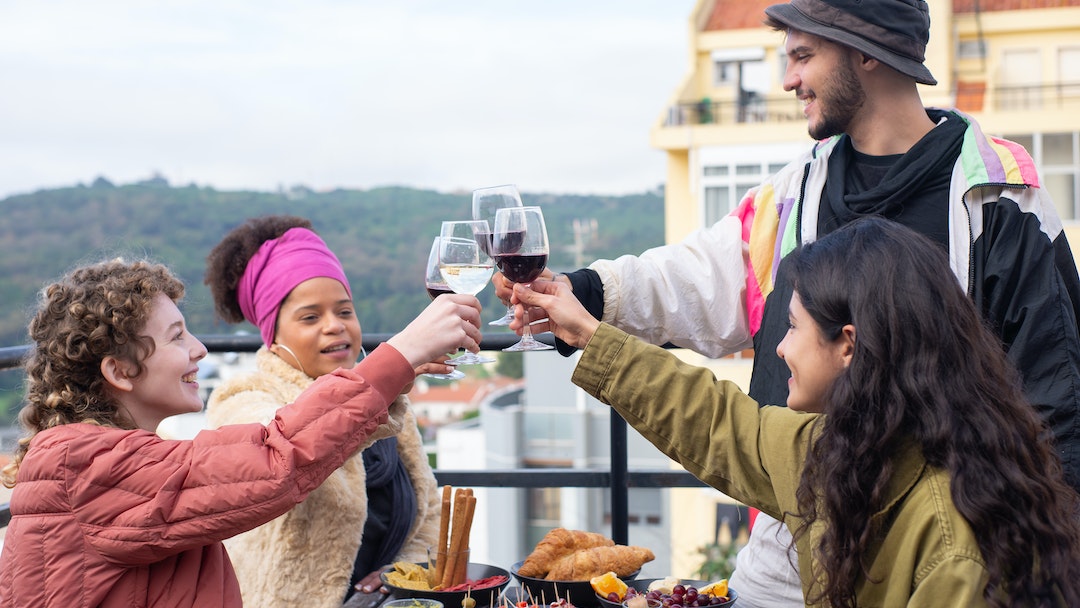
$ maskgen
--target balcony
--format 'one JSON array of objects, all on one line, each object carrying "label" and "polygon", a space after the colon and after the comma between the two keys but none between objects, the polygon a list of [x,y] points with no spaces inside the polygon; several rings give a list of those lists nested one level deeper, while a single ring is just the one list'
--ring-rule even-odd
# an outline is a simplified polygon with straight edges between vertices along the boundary
[{"label": "balcony", "polygon": [[726,126],[745,124],[804,122],[803,105],[792,93],[779,97],[768,97],[745,91],[739,100],[713,101],[706,99],[695,102],[682,102],[669,107],[664,122],[664,127],[673,127],[691,125],[722,125]]}]

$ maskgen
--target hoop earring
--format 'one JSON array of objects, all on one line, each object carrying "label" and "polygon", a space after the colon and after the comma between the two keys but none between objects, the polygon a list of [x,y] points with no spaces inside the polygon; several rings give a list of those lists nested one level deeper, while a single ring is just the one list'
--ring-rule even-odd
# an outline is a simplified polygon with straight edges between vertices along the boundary
[{"label": "hoop earring", "polygon": [[308,375],[304,369],[299,359],[291,349],[286,345],[277,341],[275,345],[283,349],[291,355],[292,355],[295,360],[300,371],[306,375]]}]

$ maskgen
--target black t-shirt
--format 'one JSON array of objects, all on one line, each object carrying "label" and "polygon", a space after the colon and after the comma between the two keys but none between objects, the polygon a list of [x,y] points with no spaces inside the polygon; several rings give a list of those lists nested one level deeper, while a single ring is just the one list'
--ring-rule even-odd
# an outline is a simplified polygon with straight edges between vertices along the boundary
[{"label": "black t-shirt", "polygon": [[[859,153],[844,134],[829,159],[828,173],[817,218],[818,239],[861,216],[876,215],[898,222],[929,237],[947,250],[949,242],[948,223],[950,185],[953,168],[960,151],[966,126],[958,116],[928,110],[930,117],[940,123],[903,155],[875,157]],[[785,260],[781,260],[773,290],[766,300],[761,326],[754,338],[755,358],[748,394],[761,404],[786,405],[790,371],[775,349],[786,334],[789,305],[793,287],[787,276]]]}]

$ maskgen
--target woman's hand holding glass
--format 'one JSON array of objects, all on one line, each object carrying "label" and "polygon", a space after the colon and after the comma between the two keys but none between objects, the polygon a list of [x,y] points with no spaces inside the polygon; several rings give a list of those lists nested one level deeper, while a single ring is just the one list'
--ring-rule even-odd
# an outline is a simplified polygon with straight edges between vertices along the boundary
[{"label": "woman's hand holding glass", "polygon": [[[439,267],[439,247],[441,237],[437,236],[433,239],[427,260],[425,271],[425,287],[429,296],[433,300],[440,295],[453,293],[443,279]],[[465,374],[459,370],[453,368],[453,364],[447,364],[448,355],[442,355],[438,359],[415,369],[418,375],[424,375],[431,378],[447,380],[456,380],[464,378]]]},{"label": "woman's hand holding glass", "polygon": [[[598,320],[590,314],[573,294],[572,287],[559,281],[537,280],[529,285],[515,284],[512,301],[520,306],[523,311],[527,308],[533,313],[541,312],[546,318],[546,326],[559,338],[571,346],[582,348],[586,346],[600,324]],[[525,328],[524,318],[516,319],[511,323],[510,328],[516,330]]]},{"label": "woman's hand holding glass", "polygon": [[[454,292],[458,294],[466,293],[473,296],[479,293],[489,282],[494,268],[494,263],[486,251],[488,223],[482,219],[469,221],[451,221],[443,222],[440,236],[439,253],[439,270],[445,284]],[[468,352],[447,362],[456,365],[495,362],[492,358],[479,356]]]},{"label": "woman's hand holding glass", "polygon": [[438,359],[448,353],[461,348],[477,353],[482,336],[480,329],[481,304],[474,296],[462,294],[449,294],[436,299],[427,307],[403,330],[389,339],[387,343],[395,348],[409,363],[414,369]]}]

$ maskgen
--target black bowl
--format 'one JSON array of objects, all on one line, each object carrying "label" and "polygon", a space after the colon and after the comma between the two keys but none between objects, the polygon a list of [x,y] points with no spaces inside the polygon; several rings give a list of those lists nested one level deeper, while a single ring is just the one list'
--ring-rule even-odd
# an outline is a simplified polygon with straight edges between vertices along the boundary
[{"label": "black bowl", "polygon": [[[437,591],[409,589],[395,586],[387,582],[385,571],[380,575],[383,585],[391,590],[391,595],[397,598],[423,598],[437,600],[443,603],[444,608],[462,608],[462,602],[468,595],[474,599],[477,607],[496,606],[500,595],[509,582],[510,578],[509,572],[499,567],[484,564],[469,562],[467,566],[466,577],[474,581],[494,576],[502,575],[506,577],[506,581],[498,585],[467,591]],[[427,563],[419,563],[420,566],[427,567]]]},{"label": "black bowl", "polygon": [[[654,578],[650,579],[631,580],[625,581],[628,587],[637,590],[642,596],[646,593],[649,585],[655,581],[660,579]],[[598,605],[602,608],[625,608],[624,604],[620,602],[611,602],[606,597],[602,597],[594,592]],[[729,588],[728,595],[728,601],[718,604],[711,605],[707,608],[725,608],[731,606],[735,601],[737,594],[734,590]],[[698,580],[686,579],[681,579],[679,583],[686,587],[692,586],[699,589],[711,583],[710,582]]]},{"label": "black bowl", "polygon": [[[586,608],[600,606],[598,598],[589,581],[556,581],[539,578],[528,577],[517,573],[524,561],[519,561],[512,565],[511,573],[519,582],[529,596],[538,604],[542,606],[561,598],[580,608]],[[625,581],[629,581],[635,578],[641,571],[637,570],[626,577],[620,577]]]}]

